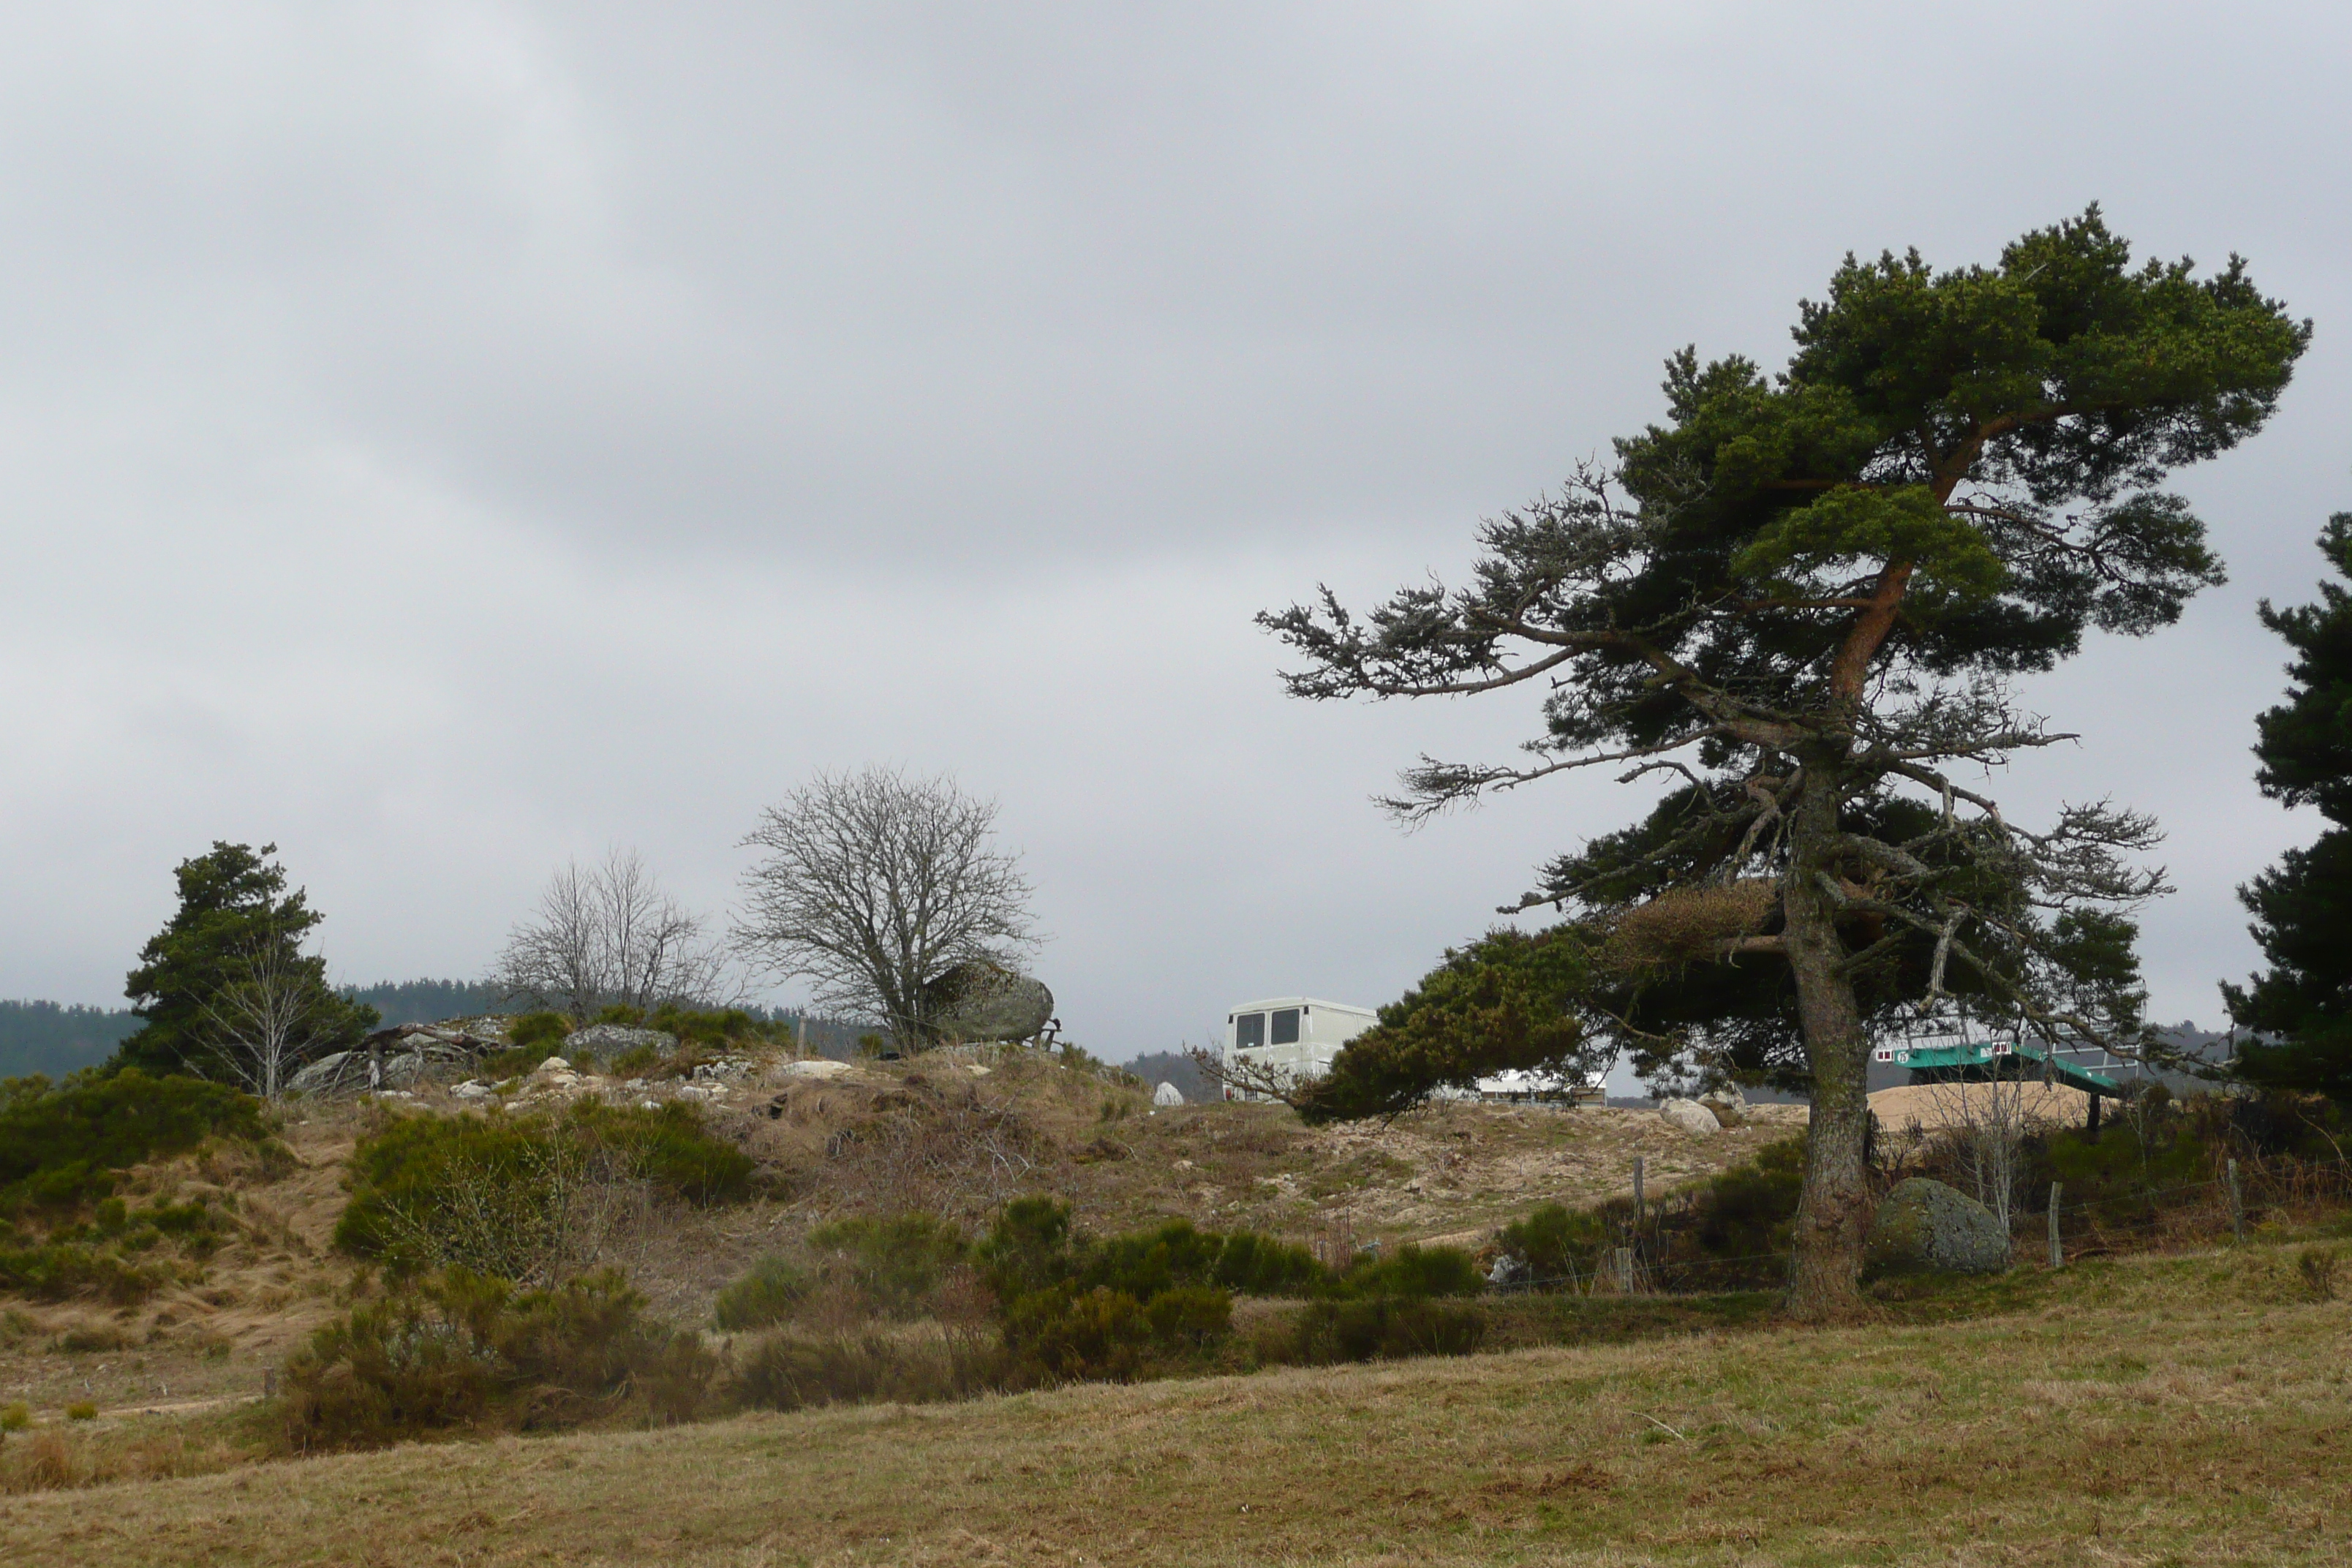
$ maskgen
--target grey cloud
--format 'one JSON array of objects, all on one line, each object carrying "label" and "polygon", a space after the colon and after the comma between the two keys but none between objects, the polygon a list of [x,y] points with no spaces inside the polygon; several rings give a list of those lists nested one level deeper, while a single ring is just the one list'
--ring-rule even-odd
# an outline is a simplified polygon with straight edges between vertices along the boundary
[{"label": "grey cloud", "polygon": [[1298,987],[1377,1002],[1477,929],[1542,856],[1636,809],[1606,780],[1583,781],[1401,837],[1363,803],[1416,750],[1502,752],[1530,721],[1526,706],[1310,710],[1280,700],[1250,613],[1330,579],[1356,595],[1464,561],[1469,528],[1655,415],[1658,361],[1681,342],[1778,359],[1798,296],[1818,290],[1841,251],[1913,244],[1954,265],[2097,197],[2145,250],[2217,260],[2233,247],[2323,330],[2273,431],[2191,479],[2237,579],[2146,647],[2102,647],[2033,694],[2085,747],[2022,763],[2002,785],[2030,802],[2110,793],[2166,812],[2181,893],[2148,919],[2161,1011],[2213,1016],[2211,980],[2252,962],[2228,889],[2308,828],[2258,801],[2244,749],[2280,662],[2251,605],[2309,595],[2319,519],[2347,503],[2347,297],[2340,20],[2321,7],[2011,7],[1950,15],[1843,7],[492,5],[320,9],[247,5],[27,10],[0,36],[0,479],[8,500],[0,720],[21,742],[0,773],[0,832],[21,896],[0,923],[0,990],[102,1000],[165,905],[168,865],[215,837],[278,839],[325,909],[337,964],[360,975],[477,969],[552,863],[634,843],[684,892],[723,904],[755,808],[816,765],[907,761],[1000,795],[1044,891],[1050,974],[1080,1036],[1120,1050],[1164,1045],[1243,993]]}]

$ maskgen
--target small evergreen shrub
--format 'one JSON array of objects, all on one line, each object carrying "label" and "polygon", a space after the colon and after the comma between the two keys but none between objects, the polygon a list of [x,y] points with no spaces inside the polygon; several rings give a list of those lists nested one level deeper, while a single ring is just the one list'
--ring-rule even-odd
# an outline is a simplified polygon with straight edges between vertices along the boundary
[{"label": "small evergreen shrub", "polygon": [[157,1158],[187,1152],[214,1137],[260,1144],[268,1140],[258,1100],[221,1084],[179,1076],[152,1078],[135,1068],[108,1076],[83,1071],[54,1086],[43,1076],[0,1080],[0,1216],[24,1212],[68,1210],[110,1195],[116,1173]]},{"label": "small evergreen shrub", "polygon": [[697,1337],[647,1321],[642,1298],[614,1269],[544,1290],[518,1292],[504,1280],[451,1268],[376,1302],[363,1304],[314,1333],[310,1344],[289,1362],[277,1411],[285,1447],[295,1451],[376,1447],[400,1439],[457,1430],[549,1430],[608,1419],[688,1420],[710,1406],[719,1363]]},{"label": "small evergreen shrub", "polygon": [[1023,1372],[1056,1381],[1126,1381],[1145,1368],[1155,1338],[1153,1322],[1143,1304],[1126,1292],[1098,1285],[1082,1292],[1066,1282],[1027,1294],[1007,1304],[1001,1324],[1007,1351]]},{"label": "small evergreen shrub", "polygon": [[33,1417],[29,1407],[24,1401],[13,1401],[0,1407],[0,1432],[11,1432],[23,1430],[30,1426]]},{"label": "small evergreen shrub", "polygon": [[741,1151],[704,1131],[698,1108],[679,1101],[652,1110],[582,1101],[562,1113],[491,1118],[418,1116],[397,1119],[361,1142],[350,1161],[352,1196],[334,1233],[339,1247],[383,1261],[395,1276],[452,1265],[511,1280],[545,1280],[565,1269],[584,1218],[593,1219],[603,1194],[620,1184],[645,1182],[668,1195],[703,1205],[740,1198],[748,1192],[753,1163]]},{"label": "small evergreen shrub", "polygon": [[714,1301],[714,1317],[718,1329],[728,1331],[740,1331],[769,1327],[785,1321],[808,1295],[814,1282],[807,1273],[782,1258],[772,1255],[759,1259],[745,1274],[719,1291]]},{"label": "small evergreen shrub", "polygon": [[1483,1342],[1487,1320],[1478,1308],[1421,1298],[1381,1297],[1311,1303],[1300,1310],[1282,1342],[1260,1349],[1269,1359],[1311,1364],[1473,1353]]},{"label": "small evergreen shrub", "polygon": [[652,1045],[637,1045],[619,1053],[610,1058],[609,1068],[614,1077],[644,1077],[661,1065],[663,1058],[659,1051]]},{"label": "small evergreen shrub", "polygon": [[0,1289],[38,1300],[57,1300],[91,1295],[118,1305],[135,1304],[174,1280],[177,1270],[162,1261],[134,1262],[113,1249],[76,1242],[49,1241],[23,1246],[0,1246]]},{"label": "small evergreen shrub", "polygon": [[564,1016],[553,1011],[542,1010],[524,1014],[513,1019],[508,1027],[508,1039],[513,1048],[523,1050],[543,1047],[539,1053],[541,1058],[559,1047],[563,1040],[574,1031],[572,1021]]},{"label": "small evergreen shrub", "polygon": [[1231,1297],[1225,1290],[1209,1286],[1193,1285],[1174,1287],[1152,1296],[1144,1308],[1154,1341],[1161,1345],[1193,1350],[1207,1350],[1228,1337],[1232,1327]]},{"label": "small evergreen shrub", "polygon": [[94,1420],[98,1414],[98,1406],[91,1401],[78,1401],[66,1405],[64,1413],[69,1421],[79,1422]]},{"label": "small evergreen shrub", "polygon": [[818,1227],[807,1236],[811,1247],[829,1256],[827,1268],[853,1285],[885,1315],[906,1318],[918,1312],[949,1270],[963,1264],[971,1249],[961,1230],[951,1223],[929,1215],[909,1214],[885,1218],[851,1218]]},{"label": "small evergreen shrub", "polygon": [[743,1357],[730,1392],[738,1403],[754,1407],[787,1411],[822,1405],[886,1400],[907,1404],[937,1402],[978,1391],[979,1380],[943,1346],[904,1343],[877,1333],[817,1338],[779,1333],[761,1341]]},{"label": "small evergreen shrub", "polygon": [[1470,1254],[1451,1247],[1420,1247],[1407,1243],[1383,1258],[1359,1259],[1338,1282],[1338,1292],[1350,1297],[1413,1300],[1433,1297],[1477,1295],[1485,1289],[1487,1281]]}]

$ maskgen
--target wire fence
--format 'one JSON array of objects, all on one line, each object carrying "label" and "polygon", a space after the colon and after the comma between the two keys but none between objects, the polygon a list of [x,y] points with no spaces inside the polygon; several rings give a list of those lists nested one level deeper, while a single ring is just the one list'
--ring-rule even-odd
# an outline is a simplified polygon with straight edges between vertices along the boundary
[{"label": "wire fence", "polygon": [[[2068,1203],[2063,1181],[2045,1184],[2041,1205],[2013,1208],[2010,1226],[2012,1264],[2038,1259],[2049,1266],[2121,1252],[2187,1249],[2242,1239],[2263,1222],[2284,1217],[2311,1221],[2352,1201],[2352,1156],[2313,1159],[2257,1153],[2224,1159],[2218,1173],[2206,1179],[2112,1190]],[[1501,1293],[1666,1296],[1708,1294],[1729,1289],[1768,1289],[1784,1279],[1791,1258],[1787,1247],[1724,1256],[1676,1247],[1689,1234],[1675,1228],[1671,1197],[1643,1206],[1613,1244],[1585,1247],[1567,1258],[1560,1272],[1510,1274],[1493,1282]]]}]

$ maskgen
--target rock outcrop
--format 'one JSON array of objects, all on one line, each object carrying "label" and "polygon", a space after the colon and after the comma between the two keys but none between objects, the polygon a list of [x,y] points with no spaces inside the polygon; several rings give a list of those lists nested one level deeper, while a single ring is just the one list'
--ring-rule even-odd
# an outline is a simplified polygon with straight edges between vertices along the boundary
[{"label": "rock outcrop", "polygon": [[1874,1273],[1939,1272],[1991,1273],[2004,1271],[2011,1262],[2011,1237],[1991,1210],[1943,1183],[1915,1177],[1898,1184],[1878,1208],[1867,1242],[1866,1267]]},{"label": "rock outcrop", "polygon": [[502,1047],[504,1037],[475,1032],[458,1026],[406,1024],[372,1033],[357,1049],[331,1054],[304,1066],[287,1082],[289,1091],[317,1095],[415,1089],[418,1084],[466,1076],[484,1053]]},{"label": "rock outcrop", "polygon": [[666,1032],[612,1024],[596,1024],[567,1035],[563,1043],[566,1051],[575,1056],[594,1056],[606,1059],[640,1047],[651,1047],[657,1057],[666,1059],[676,1052],[679,1041]]}]

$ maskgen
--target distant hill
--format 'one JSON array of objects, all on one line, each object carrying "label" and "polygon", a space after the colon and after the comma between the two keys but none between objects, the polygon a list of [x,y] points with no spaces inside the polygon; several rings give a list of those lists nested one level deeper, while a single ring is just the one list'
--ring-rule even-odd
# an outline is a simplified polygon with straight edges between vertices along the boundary
[{"label": "distant hill", "polygon": [[113,1010],[80,1005],[65,1006],[49,1001],[0,1001],[0,1079],[43,1074],[54,1079],[105,1061],[120,1042],[139,1027],[141,1021],[127,1009]]}]

